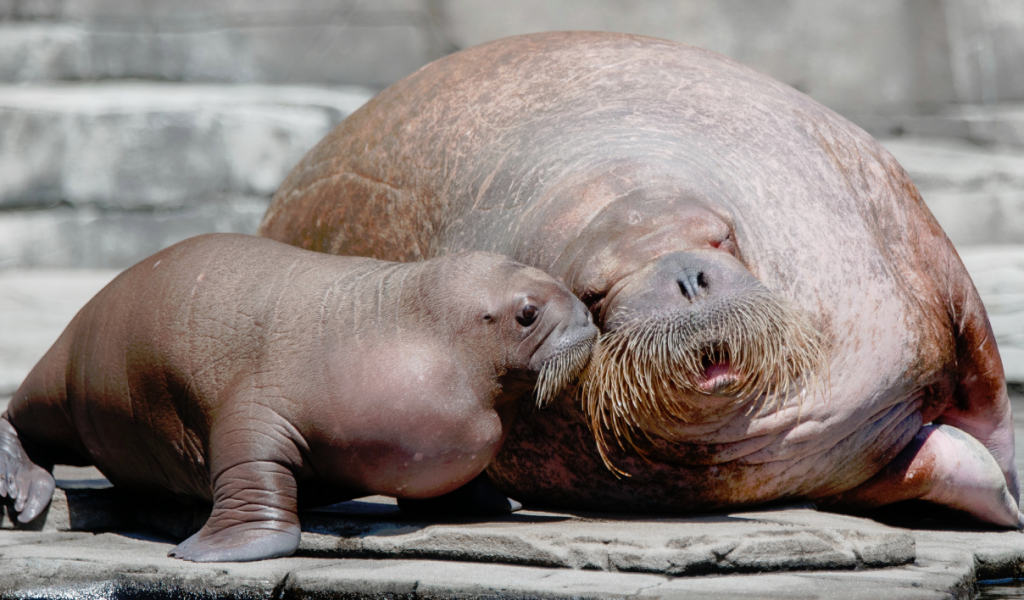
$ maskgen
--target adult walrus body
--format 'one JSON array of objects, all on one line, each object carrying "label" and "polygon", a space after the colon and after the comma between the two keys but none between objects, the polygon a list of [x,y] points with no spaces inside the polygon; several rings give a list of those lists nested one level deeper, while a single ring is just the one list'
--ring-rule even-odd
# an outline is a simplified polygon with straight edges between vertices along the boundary
[{"label": "adult walrus body", "polygon": [[865,508],[916,497],[965,510],[982,520],[1014,528],[1020,525],[1011,415],[1002,367],[985,310],[954,249],[893,157],[863,131],[795,90],[719,55],[672,42],[617,34],[574,32],[537,34],[496,41],[440,59],[385,90],[340,125],[303,159],[278,191],[259,234],[317,251],[395,259],[430,257],[472,248],[503,253],[553,274],[589,305],[605,335],[590,365],[582,406],[566,396],[553,410],[522,415],[488,473],[503,490],[522,500],[582,508],[642,511],[687,511],[805,498],[838,507]]},{"label": "adult walrus body", "polygon": [[202,529],[168,554],[192,561],[246,561],[291,554],[299,544],[298,502],[324,504],[376,493],[411,499],[433,498],[460,487],[483,471],[500,445],[517,410],[516,400],[537,381],[539,401],[557,392],[583,366],[597,332],[585,307],[563,286],[537,270],[488,253],[465,253],[411,265],[315,254],[256,237],[224,234],[195,237],[154,255],[121,274],[86,305],[18,389],[0,423],[0,497],[11,496],[20,521],[32,520],[47,504],[55,484],[48,471],[53,463],[95,465],[118,487],[213,502],[212,514]]}]

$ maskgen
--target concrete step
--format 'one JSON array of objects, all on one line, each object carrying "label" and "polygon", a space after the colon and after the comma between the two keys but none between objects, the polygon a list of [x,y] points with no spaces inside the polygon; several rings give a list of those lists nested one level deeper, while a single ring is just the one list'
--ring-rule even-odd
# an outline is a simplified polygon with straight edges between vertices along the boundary
[{"label": "concrete step", "polygon": [[253,234],[267,209],[269,198],[217,194],[205,196],[205,204],[193,204],[181,207],[133,210],[105,210],[92,206],[78,208],[62,207],[46,210],[0,211],[0,270],[12,268],[56,268],[123,269],[164,248],[192,236],[213,232]]},{"label": "concrete step", "polygon": [[1017,102],[986,105],[953,105],[946,106],[931,114],[906,113],[902,114],[868,114],[846,113],[850,119],[876,136],[908,135],[913,136],[963,140],[983,145],[995,145],[1024,149],[1024,104]]},{"label": "concrete step", "polygon": [[366,88],[319,88],[288,86],[240,86],[121,82],[40,86],[0,86],[0,198],[0,208],[51,206],[58,203],[125,209],[172,208],[207,203],[210,197],[221,193],[269,197],[294,164],[331,129],[372,95]]},{"label": "concrete step", "polygon": [[59,80],[134,78],[192,81],[388,85],[444,53],[426,3],[421,0],[392,0],[376,2],[314,0],[300,3],[239,2],[235,0],[194,1],[167,3],[108,0],[44,0],[34,1],[0,0],[0,81],[39,82]]},{"label": "concrete step", "polygon": [[196,234],[214,231],[253,233],[273,192],[297,161],[341,120],[365,102],[373,92],[359,87],[243,86],[123,82],[44,85],[40,86],[0,86],[0,247],[0,267],[126,267],[165,246]]}]

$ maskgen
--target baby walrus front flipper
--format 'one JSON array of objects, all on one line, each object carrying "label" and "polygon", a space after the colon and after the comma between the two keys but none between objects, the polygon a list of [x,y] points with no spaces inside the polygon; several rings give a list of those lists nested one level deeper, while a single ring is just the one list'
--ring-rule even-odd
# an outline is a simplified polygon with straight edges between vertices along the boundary
[{"label": "baby walrus front flipper", "polygon": [[401,264],[315,253],[247,235],[207,235],[184,241],[145,260],[121,274],[84,307],[19,388],[0,422],[0,474],[23,522],[43,510],[53,490],[51,464],[95,464],[118,488],[213,502],[213,511],[203,528],[168,554],[191,561],[249,561],[292,554],[299,544],[298,501],[330,503],[376,493],[414,500],[444,495],[474,479],[488,465],[508,432],[520,397],[535,388],[538,402],[553,398],[585,365],[598,332],[586,307],[561,284],[540,271],[487,252],[455,254],[419,263]]}]

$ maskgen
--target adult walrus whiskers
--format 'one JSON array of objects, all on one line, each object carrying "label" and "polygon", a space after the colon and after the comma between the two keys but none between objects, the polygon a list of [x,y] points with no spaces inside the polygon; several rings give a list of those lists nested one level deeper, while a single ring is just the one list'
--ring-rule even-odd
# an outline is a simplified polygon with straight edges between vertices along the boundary
[{"label": "adult walrus whiskers", "polygon": [[[606,434],[610,432],[621,449],[631,448],[643,455],[635,440],[638,434],[653,442],[653,437],[672,439],[674,424],[701,422],[702,398],[733,398],[736,406],[749,402],[748,412],[781,409],[786,398],[802,389],[815,390],[818,386],[818,374],[826,363],[824,338],[805,313],[766,290],[755,289],[735,298],[691,312],[632,319],[627,315],[625,324],[599,338],[590,362],[582,375],[581,396],[603,462],[615,475],[628,475],[610,462]],[[713,383],[707,369],[714,365],[724,365],[725,375]]]},{"label": "adult walrus whiskers", "polygon": [[564,390],[583,370],[589,361],[593,351],[594,339],[587,338],[552,357],[542,365],[538,375],[535,391],[536,404],[538,408],[543,408]]}]

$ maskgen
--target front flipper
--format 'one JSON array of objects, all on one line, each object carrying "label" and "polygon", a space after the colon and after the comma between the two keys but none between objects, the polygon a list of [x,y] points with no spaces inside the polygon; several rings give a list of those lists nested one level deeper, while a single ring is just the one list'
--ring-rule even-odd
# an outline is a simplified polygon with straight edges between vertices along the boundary
[{"label": "front flipper", "polygon": [[260,461],[243,463],[226,470],[215,482],[214,506],[210,517],[202,529],[170,551],[167,556],[195,562],[245,562],[291,555],[297,549],[300,537],[295,478],[290,470],[273,462]]},{"label": "front flipper", "polygon": [[7,419],[6,414],[0,417],[0,498],[6,497],[13,499],[13,510],[18,513],[17,521],[27,523],[39,516],[49,503],[55,488],[55,482],[50,472],[30,460],[21,443],[17,432]]},{"label": "front flipper", "polygon": [[466,484],[447,494],[433,498],[421,499],[398,499],[398,505],[401,510],[419,515],[472,516],[495,516],[509,514],[523,508],[520,503],[507,497],[497,489],[484,472]]},{"label": "front flipper", "polygon": [[213,507],[210,517],[201,529],[169,552],[168,556],[196,562],[244,562],[287,556],[295,552],[300,540],[300,527],[297,511],[297,495],[296,472],[301,466],[304,443],[290,423],[264,404],[257,402],[244,403],[234,402],[222,409],[221,420],[212,429],[210,445],[211,476],[213,487]]},{"label": "front flipper", "polygon": [[841,510],[865,510],[905,500],[920,499],[967,512],[979,520],[1001,526],[1018,529],[1024,528],[1024,518],[1007,486],[1002,469],[987,449],[977,440],[959,429],[946,425],[924,426],[911,443],[891,462],[871,479],[853,489],[821,502],[823,507]]}]

